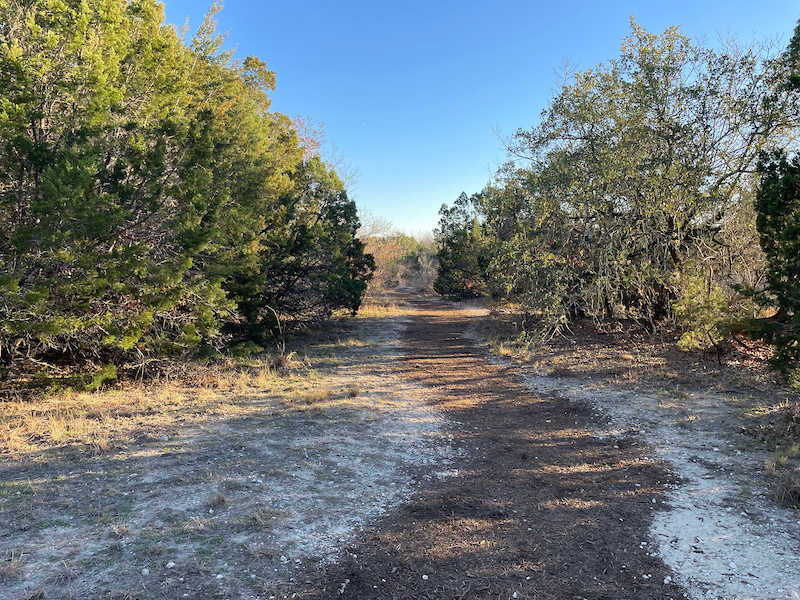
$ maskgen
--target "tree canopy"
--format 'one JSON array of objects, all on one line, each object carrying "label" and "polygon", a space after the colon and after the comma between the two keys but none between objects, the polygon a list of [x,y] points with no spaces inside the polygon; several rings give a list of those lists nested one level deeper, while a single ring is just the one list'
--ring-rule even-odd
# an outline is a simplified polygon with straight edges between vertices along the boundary
[{"label": "tree canopy", "polygon": [[355,207],[336,174],[303,148],[289,118],[269,110],[276,77],[258,57],[236,60],[216,28],[214,3],[192,39],[164,22],[163,6],[155,0],[0,0],[0,349],[0,361],[7,372],[41,365],[50,373],[66,356],[71,364],[129,366],[172,354],[214,350],[273,326],[276,313],[299,324],[323,317],[340,308],[356,310],[373,264],[356,235],[358,220]]},{"label": "tree canopy", "polygon": [[[441,247],[445,249],[469,240],[475,225],[465,222],[452,229],[454,211],[469,203],[481,224],[482,254],[491,257],[480,271],[481,286],[494,296],[518,299],[526,310],[540,314],[547,327],[557,327],[575,317],[634,317],[650,328],[676,317],[676,305],[689,295],[710,294],[719,284],[728,290],[750,276],[739,272],[750,267],[733,259],[751,255],[727,232],[736,230],[744,215],[752,215],[752,191],[760,151],[788,139],[798,120],[797,98],[786,87],[787,64],[769,43],[743,47],[729,40],[722,49],[711,49],[684,36],[677,27],[653,35],[632,20],[630,34],[622,40],[619,58],[582,72],[568,73],[535,127],[519,130],[507,143],[510,161],[498,172],[496,181],[482,192],[442,210]],[[477,287],[472,274],[455,283],[462,291]],[[684,307],[677,310],[677,316],[698,314]],[[694,298],[692,306],[712,306],[705,300]],[[743,237],[752,247],[757,238],[749,233]],[[691,283],[698,277],[709,285]]]}]

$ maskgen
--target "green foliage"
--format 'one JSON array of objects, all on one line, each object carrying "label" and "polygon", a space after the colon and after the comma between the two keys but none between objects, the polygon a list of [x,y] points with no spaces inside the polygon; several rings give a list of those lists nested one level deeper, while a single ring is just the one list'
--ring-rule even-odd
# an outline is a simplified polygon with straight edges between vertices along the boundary
[{"label": "green foliage", "polygon": [[797,379],[797,374],[800,370],[800,157],[789,159],[784,152],[775,151],[763,155],[759,167],[761,175],[761,186],[756,195],[757,226],[768,267],[767,274],[767,293],[770,301],[779,308],[774,318],[760,320],[755,330],[758,335],[776,347],[774,364],[791,379]]},{"label": "green foliage", "polygon": [[633,22],[630,35],[623,40],[620,58],[574,76],[573,82],[565,85],[551,103],[539,127],[518,133],[512,151],[529,159],[531,176],[526,183],[535,202],[543,195],[557,205],[569,234],[561,237],[559,248],[563,263],[572,260],[580,249],[585,267],[578,273],[587,310],[599,317],[613,314],[618,306],[652,326],[669,316],[680,292],[673,285],[674,276],[716,244],[715,236],[737,202],[746,173],[753,169],[759,151],[785,124],[785,114],[774,112],[778,107],[789,111],[789,99],[780,89],[770,61],[751,50],[732,48],[732,54],[716,53],[693,43],[673,27],[658,36],[650,34]]},{"label": "green foliage", "polygon": [[[443,231],[439,290],[444,293],[463,290],[469,277],[481,283],[481,292],[518,299],[525,310],[541,317],[546,328],[557,328],[575,317],[622,317],[639,319],[651,330],[678,316],[689,329],[715,341],[721,333],[726,303],[742,310],[748,306],[734,296],[734,286],[760,286],[764,260],[759,254],[748,204],[752,176],[760,151],[789,132],[799,118],[797,101],[784,83],[788,65],[766,44],[743,47],[731,40],[719,52],[692,41],[674,27],[654,36],[632,21],[630,34],[623,39],[619,58],[582,72],[565,72],[564,81],[535,127],[517,132],[507,143],[511,160],[498,172],[496,182],[472,203],[479,207],[480,243],[456,207],[443,213],[443,222],[457,225]],[[714,273],[704,292],[691,281],[697,263]]]},{"label": "green foliage", "polygon": [[328,314],[339,307],[356,310],[371,272],[371,260],[354,234],[358,226],[355,208],[337,178],[316,159],[308,161],[288,118],[268,111],[275,75],[255,56],[238,62],[221,49],[224,38],[216,31],[216,3],[189,44],[164,22],[163,6],[155,0],[90,0],[78,3],[47,0],[31,3],[0,0],[0,207],[0,289],[0,362],[24,370],[29,359],[70,361],[78,365],[134,365],[147,359],[221,347],[244,318],[258,325],[263,307],[271,303],[291,316]]},{"label": "green foliage", "polygon": [[703,349],[712,347],[716,350],[718,359],[721,361],[722,344],[729,333],[732,321],[728,298],[721,288],[713,279],[710,273],[695,272],[688,275],[680,299],[675,302],[673,307],[679,324],[684,328],[684,332],[678,341],[678,346],[683,350]]},{"label": "green foliage", "polygon": [[489,259],[488,248],[479,217],[475,209],[476,197],[469,198],[463,192],[456,201],[453,207],[443,205],[440,210],[439,228],[435,231],[435,238],[439,246],[437,257],[439,264],[439,273],[433,285],[436,293],[455,299],[471,298],[489,295],[486,280],[486,270]]},{"label": "green foliage", "polygon": [[[774,305],[778,310],[772,318],[753,319],[752,333],[775,346],[774,366],[783,372],[794,387],[800,386],[800,157],[791,157],[783,150],[762,151],[758,165],[760,184],[755,196],[756,225],[761,246],[766,257],[767,269],[765,290],[750,289],[751,294],[765,306]],[[796,101],[800,93],[800,23],[799,21],[780,64],[784,87]]]}]

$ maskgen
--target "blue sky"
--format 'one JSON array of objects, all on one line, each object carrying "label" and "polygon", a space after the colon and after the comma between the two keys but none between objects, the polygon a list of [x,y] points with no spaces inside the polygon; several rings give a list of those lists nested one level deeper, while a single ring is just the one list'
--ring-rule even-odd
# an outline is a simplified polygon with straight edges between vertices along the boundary
[{"label": "blue sky", "polygon": [[[743,42],[779,37],[784,48],[800,15],[798,0],[742,1],[671,0],[662,2],[644,1],[497,0],[493,3],[468,0],[411,0],[404,2],[349,0],[227,0],[217,20],[240,58],[255,54],[277,73],[277,88],[273,94],[273,110],[292,116],[307,116],[325,126],[326,137],[361,174],[358,185],[349,192],[361,208],[391,221],[396,228],[412,234],[434,229],[438,221],[439,206],[453,202],[462,191],[471,194],[482,190],[505,157],[498,136],[535,125],[553,93],[559,67],[568,60],[581,71],[618,57],[621,38],[628,33],[631,15],[650,32],[658,33],[677,24],[685,34],[713,46],[730,32]],[[165,0],[167,21],[181,26],[188,16],[192,27],[199,25],[209,3],[195,0]]]}]

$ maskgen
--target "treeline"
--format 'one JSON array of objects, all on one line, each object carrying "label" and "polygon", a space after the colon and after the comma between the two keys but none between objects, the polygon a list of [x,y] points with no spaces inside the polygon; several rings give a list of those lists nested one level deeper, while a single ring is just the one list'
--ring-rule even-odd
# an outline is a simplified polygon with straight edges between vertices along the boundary
[{"label": "treeline", "polygon": [[43,378],[80,372],[95,385],[122,367],[141,370],[155,361],[180,354],[210,355],[227,348],[244,352],[256,349],[275,328],[318,320],[339,309],[357,310],[374,265],[356,234],[359,224],[355,206],[335,172],[303,146],[289,117],[270,111],[269,91],[275,88],[275,75],[257,57],[235,60],[215,26],[216,3],[192,38],[165,23],[161,4],[155,0],[0,0],[0,375],[7,378],[35,371]]},{"label": "treeline", "polygon": [[537,332],[552,332],[575,318],[636,318],[651,330],[676,319],[686,331],[680,343],[686,347],[713,346],[722,351],[725,335],[746,325],[778,345],[778,361],[788,374],[800,357],[800,283],[800,209],[797,161],[774,149],[790,146],[798,123],[798,52],[800,28],[788,50],[757,43],[745,48],[730,40],[718,51],[686,38],[676,27],[654,36],[632,21],[630,34],[623,40],[619,58],[584,72],[569,73],[535,127],[519,131],[507,141],[509,159],[482,193],[460,197],[452,207],[442,206],[438,231],[440,272],[434,287],[451,298],[486,295],[514,300],[538,320]]}]

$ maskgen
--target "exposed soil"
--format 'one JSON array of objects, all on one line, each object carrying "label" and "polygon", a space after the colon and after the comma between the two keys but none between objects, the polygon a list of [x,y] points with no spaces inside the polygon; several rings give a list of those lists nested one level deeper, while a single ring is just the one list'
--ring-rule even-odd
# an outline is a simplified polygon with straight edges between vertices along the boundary
[{"label": "exposed soil", "polygon": [[645,458],[649,450],[630,436],[601,439],[591,433],[594,417],[589,407],[555,395],[533,394],[505,367],[492,362],[463,334],[468,326],[468,314],[441,303],[418,299],[414,316],[404,332],[405,359],[397,367],[427,387],[429,401],[445,414],[451,427],[447,435],[463,456],[453,463],[453,476],[443,481],[430,481],[413,497],[351,544],[346,559],[332,566],[311,586],[291,586],[288,596],[331,598],[682,598],[683,590],[671,580],[671,570],[644,545],[656,510],[662,510],[665,487],[673,478],[664,462]]},{"label": "exposed soil", "polygon": [[[796,512],[777,505],[763,467],[766,455],[739,426],[741,417],[756,406],[758,393],[728,384],[711,390],[695,377],[649,389],[620,388],[581,364],[570,341],[538,371],[492,358],[476,344],[470,325],[484,311],[409,295],[407,317],[360,319],[352,324],[352,340],[334,341],[320,350],[315,385],[330,390],[329,400],[281,401],[266,394],[229,394],[219,400],[227,407],[202,424],[143,439],[139,445],[101,456],[36,455],[5,458],[0,466],[0,597],[15,600],[38,598],[161,598],[546,599],[702,598],[756,600],[800,598],[800,525]],[[684,378],[688,367],[665,365]]]},{"label": "exposed soil", "polygon": [[[550,363],[527,369],[490,357],[474,345],[476,334],[469,329],[476,313],[431,300],[416,299],[414,316],[404,332],[405,374],[427,386],[427,398],[449,419],[449,435],[458,449],[451,479],[429,483],[408,503],[374,525],[311,585],[289,586],[283,596],[330,598],[653,598],[778,599],[800,597],[800,523],[797,512],[779,507],[764,468],[766,457],[749,431],[775,419],[752,414],[754,409],[778,404],[772,374],[735,351],[726,368],[674,350],[674,345],[651,340],[643,352],[603,353],[604,345],[637,346],[637,339],[619,330],[617,336],[580,334],[549,345]],[[739,385],[739,380],[759,383],[758,389]]]}]

